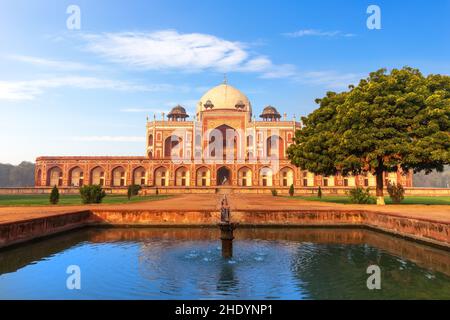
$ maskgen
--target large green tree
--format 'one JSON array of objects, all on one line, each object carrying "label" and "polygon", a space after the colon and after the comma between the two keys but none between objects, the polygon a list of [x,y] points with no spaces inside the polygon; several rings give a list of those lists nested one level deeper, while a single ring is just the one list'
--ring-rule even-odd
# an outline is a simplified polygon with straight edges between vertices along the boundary
[{"label": "large green tree", "polygon": [[302,119],[304,127],[296,132],[294,142],[288,149],[289,158],[295,165],[315,173],[324,175],[373,173],[376,177],[376,192],[378,203],[383,204],[383,172],[397,171],[400,167],[405,173],[411,170],[415,172],[423,171],[427,173],[434,169],[442,171],[445,164],[450,164],[450,77],[443,75],[429,75],[425,77],[419,70],[408,67],[401,69],[393,69],[389,74],[385,68],[373,72],[365,79],[361,80],[357,86],[350,86],[348,91],[340,93],[328,92],[324,98],[315,100],[319,105],[318,109]]}]

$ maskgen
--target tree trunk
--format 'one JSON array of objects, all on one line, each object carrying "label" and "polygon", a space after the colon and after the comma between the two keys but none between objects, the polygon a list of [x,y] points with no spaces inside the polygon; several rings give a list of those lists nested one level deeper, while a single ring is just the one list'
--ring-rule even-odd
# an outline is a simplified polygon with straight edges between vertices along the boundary
[{"label": "tree trunk", "polygon": [[376,171],[376,189],[377,205],[385,205],[384,199],[383,186],[383,171],[384,170],[380,169]]}]

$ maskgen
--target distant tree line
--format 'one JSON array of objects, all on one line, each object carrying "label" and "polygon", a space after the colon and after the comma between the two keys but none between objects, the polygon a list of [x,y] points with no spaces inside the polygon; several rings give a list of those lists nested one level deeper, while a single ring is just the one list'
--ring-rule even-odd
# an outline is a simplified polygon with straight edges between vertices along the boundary
[{"label": "distant tree line", "polygon": [[427,175],[426,176],[423,172],[414,174],[413,181],[413,185],[416,187],[425,187],[446,188],[450,188],[450,166],[446,166],[443,172],[438,172],[434,171]]},{"label": "distant tree line", "polygon": [[0,164],[0,187],[29,187],[34,186],[34,176],[35,164],[25,161],[16,166],[9,164]]}]

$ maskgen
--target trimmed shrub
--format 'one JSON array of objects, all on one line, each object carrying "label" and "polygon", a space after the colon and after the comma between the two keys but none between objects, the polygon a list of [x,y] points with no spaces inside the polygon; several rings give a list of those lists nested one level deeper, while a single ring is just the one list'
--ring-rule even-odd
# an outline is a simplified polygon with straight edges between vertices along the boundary
[{"label": "trimmed shrub", "polygon": [[59,191],[56,185],[52,188],[50,195],[50,200],[49,198],[50,203],[54,205],[58,203],[59,201]]},{"label": "trimmed shrub", "polygon": [[87,204],[96,203],[101,203],[103,198],[107,195],[103,189],[102,189],[100,185],[86,185],[84,186],[83,186],[79,189],[83,204]]},{"label": "trimmed shrub", "polygon": [[272,196],[277,196],[278,194],[277,190],[275,189],[271,189]]},{"label": "trimmed shrub", "polygon": [[389,182],[387,186],[387,190],[390,197],[394,204],[395,203],[399,203],[404,199],[404,195],[405,191],[402,185],[398,183],[397,184]]},{"label": "trimmed shrub", "polygon": [[375,198],[370,195],[370,191],[369,188],[365,189],[361,187],[357,187],[355,188],[350,190],[349,193],[350,197],[350,201],[351,203],[360,204],[372,204],[376,203]]},{"label": "trimmed shrub", "polygon": [[128,200],[130,200],[132,196],[136,196],[142,188],[140,185],[132,184],[134,185],[129,185],[128,188],[127,194]]},{"label": "trimmed shrub", "polygon": [[321,198],[322,198],[322,191],[321,186],[319,186],[318,191],[318,197]]},{"label": "trimmed shrub", "polygon": [[292,196],[294,195],[295,189],[294,191],[294,186],[292,183],[289,189],[289,195]]}]

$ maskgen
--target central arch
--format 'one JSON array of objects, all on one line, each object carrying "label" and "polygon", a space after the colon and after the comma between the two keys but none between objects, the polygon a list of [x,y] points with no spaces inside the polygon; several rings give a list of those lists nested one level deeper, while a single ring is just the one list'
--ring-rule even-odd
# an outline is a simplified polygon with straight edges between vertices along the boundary
[{"label": "central arch", "polygon": [[217,171],[217,185],[231,185],[231,173],[230,169],[224,166],[222,167],[220,167]]},{"label": "central arch", "polygon": [[217,127],[210,132],[209,139],[208,150],[209,148],[208,155],[209,157],[214,158],[218,160],[235,160],[238,158],[239,148],[238,144],[239,142],[239,135],[237,131],[233,128],[225,124],[224,124]]},{"label": "central arch", "polygon": [[266,156],[269,157],[274,157],[278,159],[284,159],[284,144],[283,140],[280,136],[276,135],[271,135],[273,136],[268,137],[266,141]]}]

